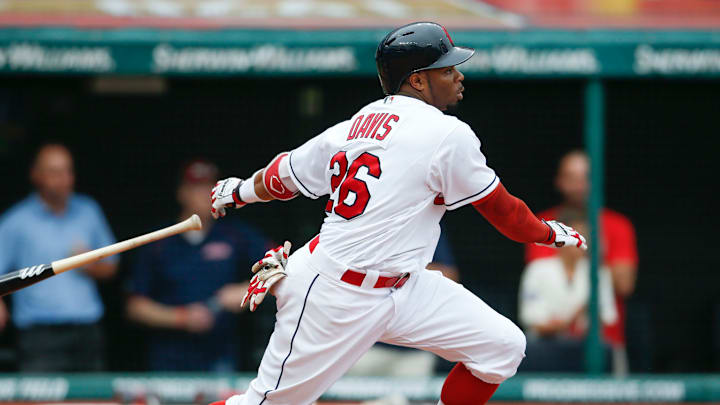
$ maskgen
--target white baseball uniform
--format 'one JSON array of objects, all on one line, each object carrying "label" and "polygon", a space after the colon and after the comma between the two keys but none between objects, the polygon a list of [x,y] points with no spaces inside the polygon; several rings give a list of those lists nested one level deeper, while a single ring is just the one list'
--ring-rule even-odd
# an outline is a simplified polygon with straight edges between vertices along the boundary
[{"label": "white baseball uniform", "polygon": [[396,95],[368,104],[347,121],[335,125],[291,152],[282,162],[279,173],[287,173],[301,193],[311,199],[329,195],[326,218],[319,235],[291,256],[287,265],[288,276],[276,289],[277,321],[258,372],[245,394],[228,400],[227,405],[309,405],[337,380],[377,341],[427,350],[453,362],[463,362],[475,376],[489,383],[499,383],[514,375],[524,355],[525,338],[520,329],[462,286],[424,267],[430,262],[440,234],[439,221],[444,213],[480,199],[492,192],[499,183],[498,177],[487,165],[478,139],[468,125],[417,99]]}]

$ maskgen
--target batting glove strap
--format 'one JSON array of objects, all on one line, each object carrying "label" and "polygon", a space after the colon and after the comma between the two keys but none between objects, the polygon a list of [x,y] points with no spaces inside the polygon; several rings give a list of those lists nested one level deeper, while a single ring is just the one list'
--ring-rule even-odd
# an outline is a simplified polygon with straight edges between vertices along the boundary
[{"label": "batting glove strap", "polygon": [[255,190],[255,179],[262,170],[259,170],[246,180],[237,188],[236,192],[236,196],[237,200],[247,204],[259,202],[266,202],[269,200],[264,200],[260,198],[257,194]]},{"label": "batting glove strap", "polygon": [[541,221],[548,227],[548,234],[546,240],[538,244],[550,244],[554,242],[556,235],[556,234],[552,227],[544,220]]},{"label": "batting glove strap", "polygon": [[231,177],[226,179],[218,181],[212,189],[210,194],[212,207],[211,208],[211,212],[214,218],[224,217],[226,214],[226,208],[239,208],[247,204],[241,200],[239,194],[239,190],[244,182],[240,179],[235,177]]},{"label": "batting glove strap", "polygon": [[550,229],[552,233],[546,243],[536,243],[539,245],[560,248],[567,246],[574,246],[583,250],[587,249],[586,239],[574,229],[558,221],[554,220],[547,221],[542,220]]},{"label": "batting glove strap", "polygon": [[286,267],[292,244],[287,240],[282,246],[279,246],[266,252],[264,257],[253,265],[251,271],[255,273],[264,268],[278,266],[284,269]]}]

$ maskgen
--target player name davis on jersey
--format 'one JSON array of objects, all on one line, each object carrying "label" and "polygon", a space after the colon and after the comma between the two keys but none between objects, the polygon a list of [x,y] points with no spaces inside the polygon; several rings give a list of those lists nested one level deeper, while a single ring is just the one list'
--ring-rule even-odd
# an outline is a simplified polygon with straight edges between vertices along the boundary
[{"label": "player name davis on jersey", "polygon": [[385,113],[369,113],[371,114],[357,116],[353,122],[348,135],[347,140],[362,139],[366,138],[373,139],[380,141],[384,140],[390,133],[392,129],[392,123],[400,120],[399,116],[395,114]]}]

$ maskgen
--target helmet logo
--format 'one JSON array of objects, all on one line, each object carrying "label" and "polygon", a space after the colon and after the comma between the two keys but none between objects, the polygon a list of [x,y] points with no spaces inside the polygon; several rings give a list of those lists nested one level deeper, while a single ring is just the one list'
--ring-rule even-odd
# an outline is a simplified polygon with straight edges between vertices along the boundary
[{"label": "helmet logo", "polygon": [[441,26],[445,34],[450,42],[451,45],[454,46],[454,43],[452,39],[444,26]]}]

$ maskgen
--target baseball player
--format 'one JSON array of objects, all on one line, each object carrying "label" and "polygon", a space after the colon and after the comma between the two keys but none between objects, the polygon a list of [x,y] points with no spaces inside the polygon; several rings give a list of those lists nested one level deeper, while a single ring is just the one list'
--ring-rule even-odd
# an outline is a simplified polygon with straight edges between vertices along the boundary
[{"label": "baseball player", "polygon": [[467,124],[442,112],[462,100],[464,75],[454,67],[470,58],[475,50],[455,45],[443,26],[425,21],[403,26],[389,33],[377,47],[376,60],[381,86],[387,97],[366,105],[348,120],[335,125],[290,152],[280,153],[265,167],[246,180],[230,178],[219,181],[211,192],[214,217],[224,217],[227,209],[270,200],[290,200],[299,193],[313,199],[327,195],[326,216],[319,234],[288,258],[290,243],[271,251],[256,265],[246,299],[253,310],[269,291],[276,295],[277,321],[257,374],[245,394],[228,398],[225,405],[302,405],[312,403],[353,365],[376,341],[427,350],[457,364],[443,384],[440,405],[484,404],[500,383],[514,375],[524,355],[525,337],[519,328],[462,286],[425,267],[431,260],[440,232],[439,221],[445,212],[470,204],[502,233],[516,242],[587,248],[583,236],[557,221],[539,221],[524,202],[508,193],[493,170],[487,166],[478,138]]}]

